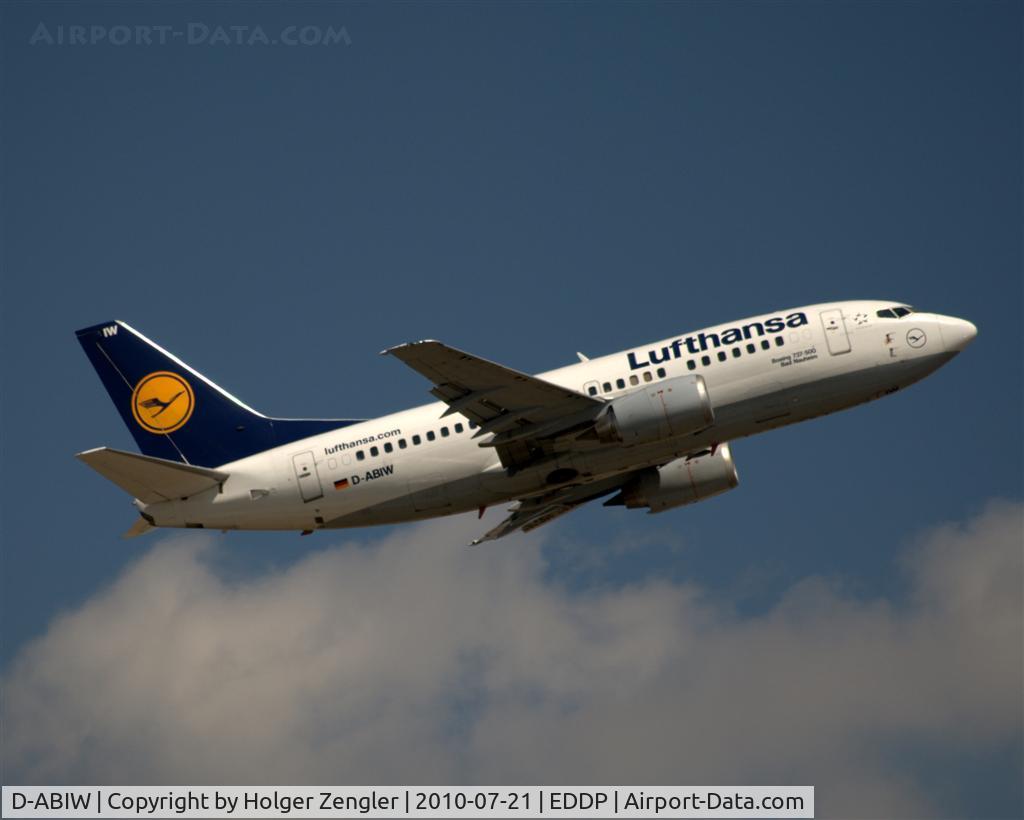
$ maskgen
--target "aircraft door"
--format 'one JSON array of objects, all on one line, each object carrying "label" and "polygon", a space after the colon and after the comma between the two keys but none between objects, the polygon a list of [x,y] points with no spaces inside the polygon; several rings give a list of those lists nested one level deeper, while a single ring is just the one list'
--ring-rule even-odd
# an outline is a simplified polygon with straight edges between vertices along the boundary
[{"label": "aircraft door", "polygon": [[840,309],[832,309],[821,312],[821,320],[830,354],[837,355],[851,352],[851,344],[842,313]]},{"label": "aircraft door", "polygon": [[312,451],[306,451],[293,456],[293,464],[301,496],[304,502],[309,502],[321,498],[323,493]]}]

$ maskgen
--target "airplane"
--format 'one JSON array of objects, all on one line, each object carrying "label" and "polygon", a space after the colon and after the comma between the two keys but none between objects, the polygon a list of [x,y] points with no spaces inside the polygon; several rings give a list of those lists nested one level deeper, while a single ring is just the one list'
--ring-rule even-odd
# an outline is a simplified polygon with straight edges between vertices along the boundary
[{"label": "airplane", "polygon": [[429,379],[436,402],[375,419],[281,419],[259,413],[120,320],[77,330],[77,337],[142,453],[102,447],[77,454],[78,458],[131,495],[141,517],[125,536],[137,536],[156,527],[231,530],[294,530],[306,535],[316,530],[395,524],[475,511],[511,502],[508,517],[471,543],[477,544],[520,531],[528,532],[594,500],[657,513],[700,501],[735,488],[739,481],[729,442],[878,399],[920,380],[951,360],[976,337],[977,327],[963,319],[919,311],[895,301],[843,301],[775,311],[593,359],[579,353],[577,363],[532,376],[432,340],[401,344],[383,351]]}]

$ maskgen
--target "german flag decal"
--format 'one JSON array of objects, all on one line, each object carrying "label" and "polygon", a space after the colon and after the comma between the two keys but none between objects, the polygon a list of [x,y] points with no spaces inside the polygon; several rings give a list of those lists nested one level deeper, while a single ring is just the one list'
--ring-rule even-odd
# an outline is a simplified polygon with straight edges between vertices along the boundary
[{"label": "german flag decal", "polygon": [[340,490],[345,489],[349,487],[349,481],[347,478],[343,478],[334,482],[334,486],[335,490]]}]

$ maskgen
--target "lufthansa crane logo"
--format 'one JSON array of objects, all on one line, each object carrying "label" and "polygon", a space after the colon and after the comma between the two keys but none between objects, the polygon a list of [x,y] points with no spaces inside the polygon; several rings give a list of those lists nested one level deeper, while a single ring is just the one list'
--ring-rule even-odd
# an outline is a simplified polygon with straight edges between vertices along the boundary
[{"label": "lufthansa crane logo", "polygon": [[194,409],[195,399],[191,386],[180,374],[164,371],[157,371],[143,377],[136,386],[132,395],[132,412],[137,423],[147,431],[156,434],[167,434],[180,429],[189,419]]},{"label": "lufthansa crane logo", "polygon": [[927,338],[925,332],[919,328],[913,328],[907,332],[906,337],[908,345],[913,348],[921,348],[926,344]]}]

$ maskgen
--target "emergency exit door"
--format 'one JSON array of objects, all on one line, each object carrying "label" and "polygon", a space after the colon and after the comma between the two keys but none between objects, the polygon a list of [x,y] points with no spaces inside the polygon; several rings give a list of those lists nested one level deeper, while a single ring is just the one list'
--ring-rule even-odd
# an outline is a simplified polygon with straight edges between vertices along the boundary
[{"label": "emergency exit door", "polygon": [[293,455],[293,464],[301,496],[304,502],[312,501],[322,497],[323,493],[312,452],[308,451]]},{"label": "emergency exit door", "polygon": [[851,352],[851,344],[841,310],[837,309],[821,311],[821,320],[830,354],[835,355]]}]

